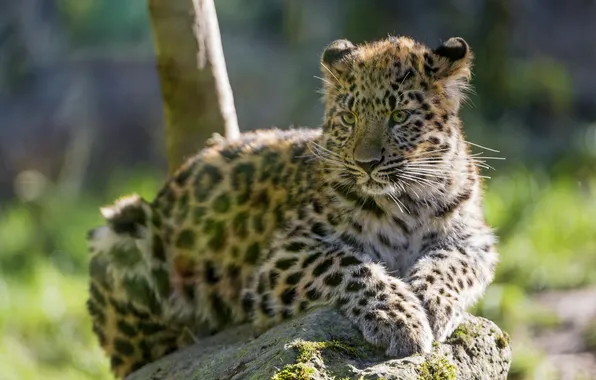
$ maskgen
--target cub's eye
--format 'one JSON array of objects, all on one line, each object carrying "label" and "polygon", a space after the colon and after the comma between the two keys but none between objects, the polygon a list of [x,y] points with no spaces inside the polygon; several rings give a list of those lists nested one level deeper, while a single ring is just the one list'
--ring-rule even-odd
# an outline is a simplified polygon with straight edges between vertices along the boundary
[{"label": "cub's eye", "polygon": [[408,118],[409,117],[409,113],[405,111],[401,110],[395,110],[391,115],[391,121],[397,124],[401,124],[405,122]]},{"label": "cub's eye", "polygon": [[353,113],[349,112],[342,112],[341,114],[341,118],[344,123],[348,125],[352,125],[355,124],[356,120],[356,116]]}]

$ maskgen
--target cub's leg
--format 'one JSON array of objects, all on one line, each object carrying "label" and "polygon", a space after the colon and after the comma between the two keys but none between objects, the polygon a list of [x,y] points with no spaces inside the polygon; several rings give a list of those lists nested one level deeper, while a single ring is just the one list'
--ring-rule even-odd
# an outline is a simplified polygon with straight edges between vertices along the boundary
[{"label": "cub's leg", "polygon": [[102,210],[108,225],[91,230],[88,237],[88,244],[92,255],[89,267],[90,278],[88,308],[93,324],[93,330],[98,337],[100,344],[110,358],[112,370],[117,376],[122,378],[146,364],[155,360],[176,349],[183,334],[177,327],[165,322],[162,316],[162,299],[168,292],[169,285],[167,275],[154,261],[154,251],[158,248],[152,232],[151,219],[151,210],[148,204],[138,197],[128,197],[120,200],[113,206]]},{"label": "cub's leg", "polygon": [[478,233],[467,241],[461,241],[454,245],[446,244],[441,236],[433,236],[434,241],[428,243],[430,248],[426,254],[412,269],[406,281],[410,284],[411,288],[418,297],[426,310],[434,337],[439,341],[444,341],[460,324],[464,311],[475,302],[484,292],[488,284],[492,281],[497,260],[497,255],[493,246],[493,236],[489,233]]},{"label": "cub's leg", "polygon": [[389,356],[408,356],[418,352],[430,352],[433,338],[424,309],[417,298],[409,289],[407,284],[387,274],[383,267],[373,263],[364,255],[353,252],[351,248],[332,245],[309,239],[285,239],[283,245],[276,247],[273,254],[261,266],[256,277],[254,285],[245,295],[245,302],[253,310],[254,322],[258,327],[264,327],[294,315],[314,305],[333,304],[341,310],[343,314],[359,327],[368,341],[373,344],[384,348]]}]

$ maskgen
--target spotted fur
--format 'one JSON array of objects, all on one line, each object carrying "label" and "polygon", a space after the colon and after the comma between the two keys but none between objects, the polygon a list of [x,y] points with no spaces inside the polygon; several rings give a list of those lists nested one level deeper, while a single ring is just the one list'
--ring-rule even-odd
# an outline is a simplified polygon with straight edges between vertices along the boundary
[{"label": "spotted fur", "polygon": [[405,37],[392,37],[359,47],[345,40],[335,41],[323,52],[322,63],[326,109],[322,129],[269,130],[246,133],[235,143],[216,139],[179,169],[150,204],[136,195],[123,198],[102,211],[107,224],[90,232],[89,243],[91,254],[89,311],[102,347],[110,355],[114,372],[121,377],[151,361],[192,342],[194,337],[248,321],[263,329],[317,305],[334,305],[359,327],[368,341],[384,348],[390,357],[430,351],[433,339],[442,341],[458,326],[463,311],[480,297],[492,279],[497,257],[494,247],[495,237],[483,221],[482,192],[475,160],[470,156],[458,115],[470,75],[471,52],[463,38],[452,38],[434,50]]}]

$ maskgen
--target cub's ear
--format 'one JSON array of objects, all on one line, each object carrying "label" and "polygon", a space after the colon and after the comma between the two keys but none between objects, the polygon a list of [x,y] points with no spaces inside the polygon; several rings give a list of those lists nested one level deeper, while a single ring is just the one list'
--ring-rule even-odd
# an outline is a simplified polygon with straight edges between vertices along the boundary
[{"label": "cub's ear", "polygon": [[445,79],[451,77],[456,80],[461,79],[469,80],[471,75],[472,54],[468,44],[462,37],[453,37],[444,42],[444,43],[433,50],[435,57],[438,58],[436,75],[437,79]]},{"label": "cub's ear", "polygon": [[459,37],[454,37],[449,39],[441,45],[433,50],[436,55],[446,58],[453,62],[460,60],[466,57],[469,53],[469,46],[463,38]]},{"label": "cub's ear", "polygon": [[471,71],[473,56],[468,44],[463,38],[457,37],[453,37],[444,42],[442,45],[432,50],[434,58],[433,76],[435,81],[439,84],[454,110],[458,110],[462,101],[466,98],[466,94],[470,88],[469,82],[471,78]]},{"label": "cub's ear", "polygon": [[321,69],[324,75],[332,77],[331,73],[337,77],[341,76],[349,70],[351,65],[351,61],[350,57],[356,48],[354,44],[346,39],[334,41],[326,47],[322,55],[321,62]]}]

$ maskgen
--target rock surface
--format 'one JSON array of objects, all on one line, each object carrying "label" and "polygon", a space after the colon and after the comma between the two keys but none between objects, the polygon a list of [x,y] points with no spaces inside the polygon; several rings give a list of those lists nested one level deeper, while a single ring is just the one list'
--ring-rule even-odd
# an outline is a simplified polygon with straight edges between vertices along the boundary
[{"label": "rock surface", "polygon": [[272,328],[255,339],[250,326],[239,326],[199,341],[195,345],[179,351],[146,366],[129,376],[126,380],[164,380],[168,379],[191,380],[252,380],[355,379],[359,380],[380,379],[505,379],[511,362],[511,351],[508,337],[493,323],[483,318],[467,316],[464,322],[444,344],[435,344],[430,354],[394,359],[384,356],[382,350],[372,347],[364,341],[358,329],[336,311],[328,309],[318,309]]}]

